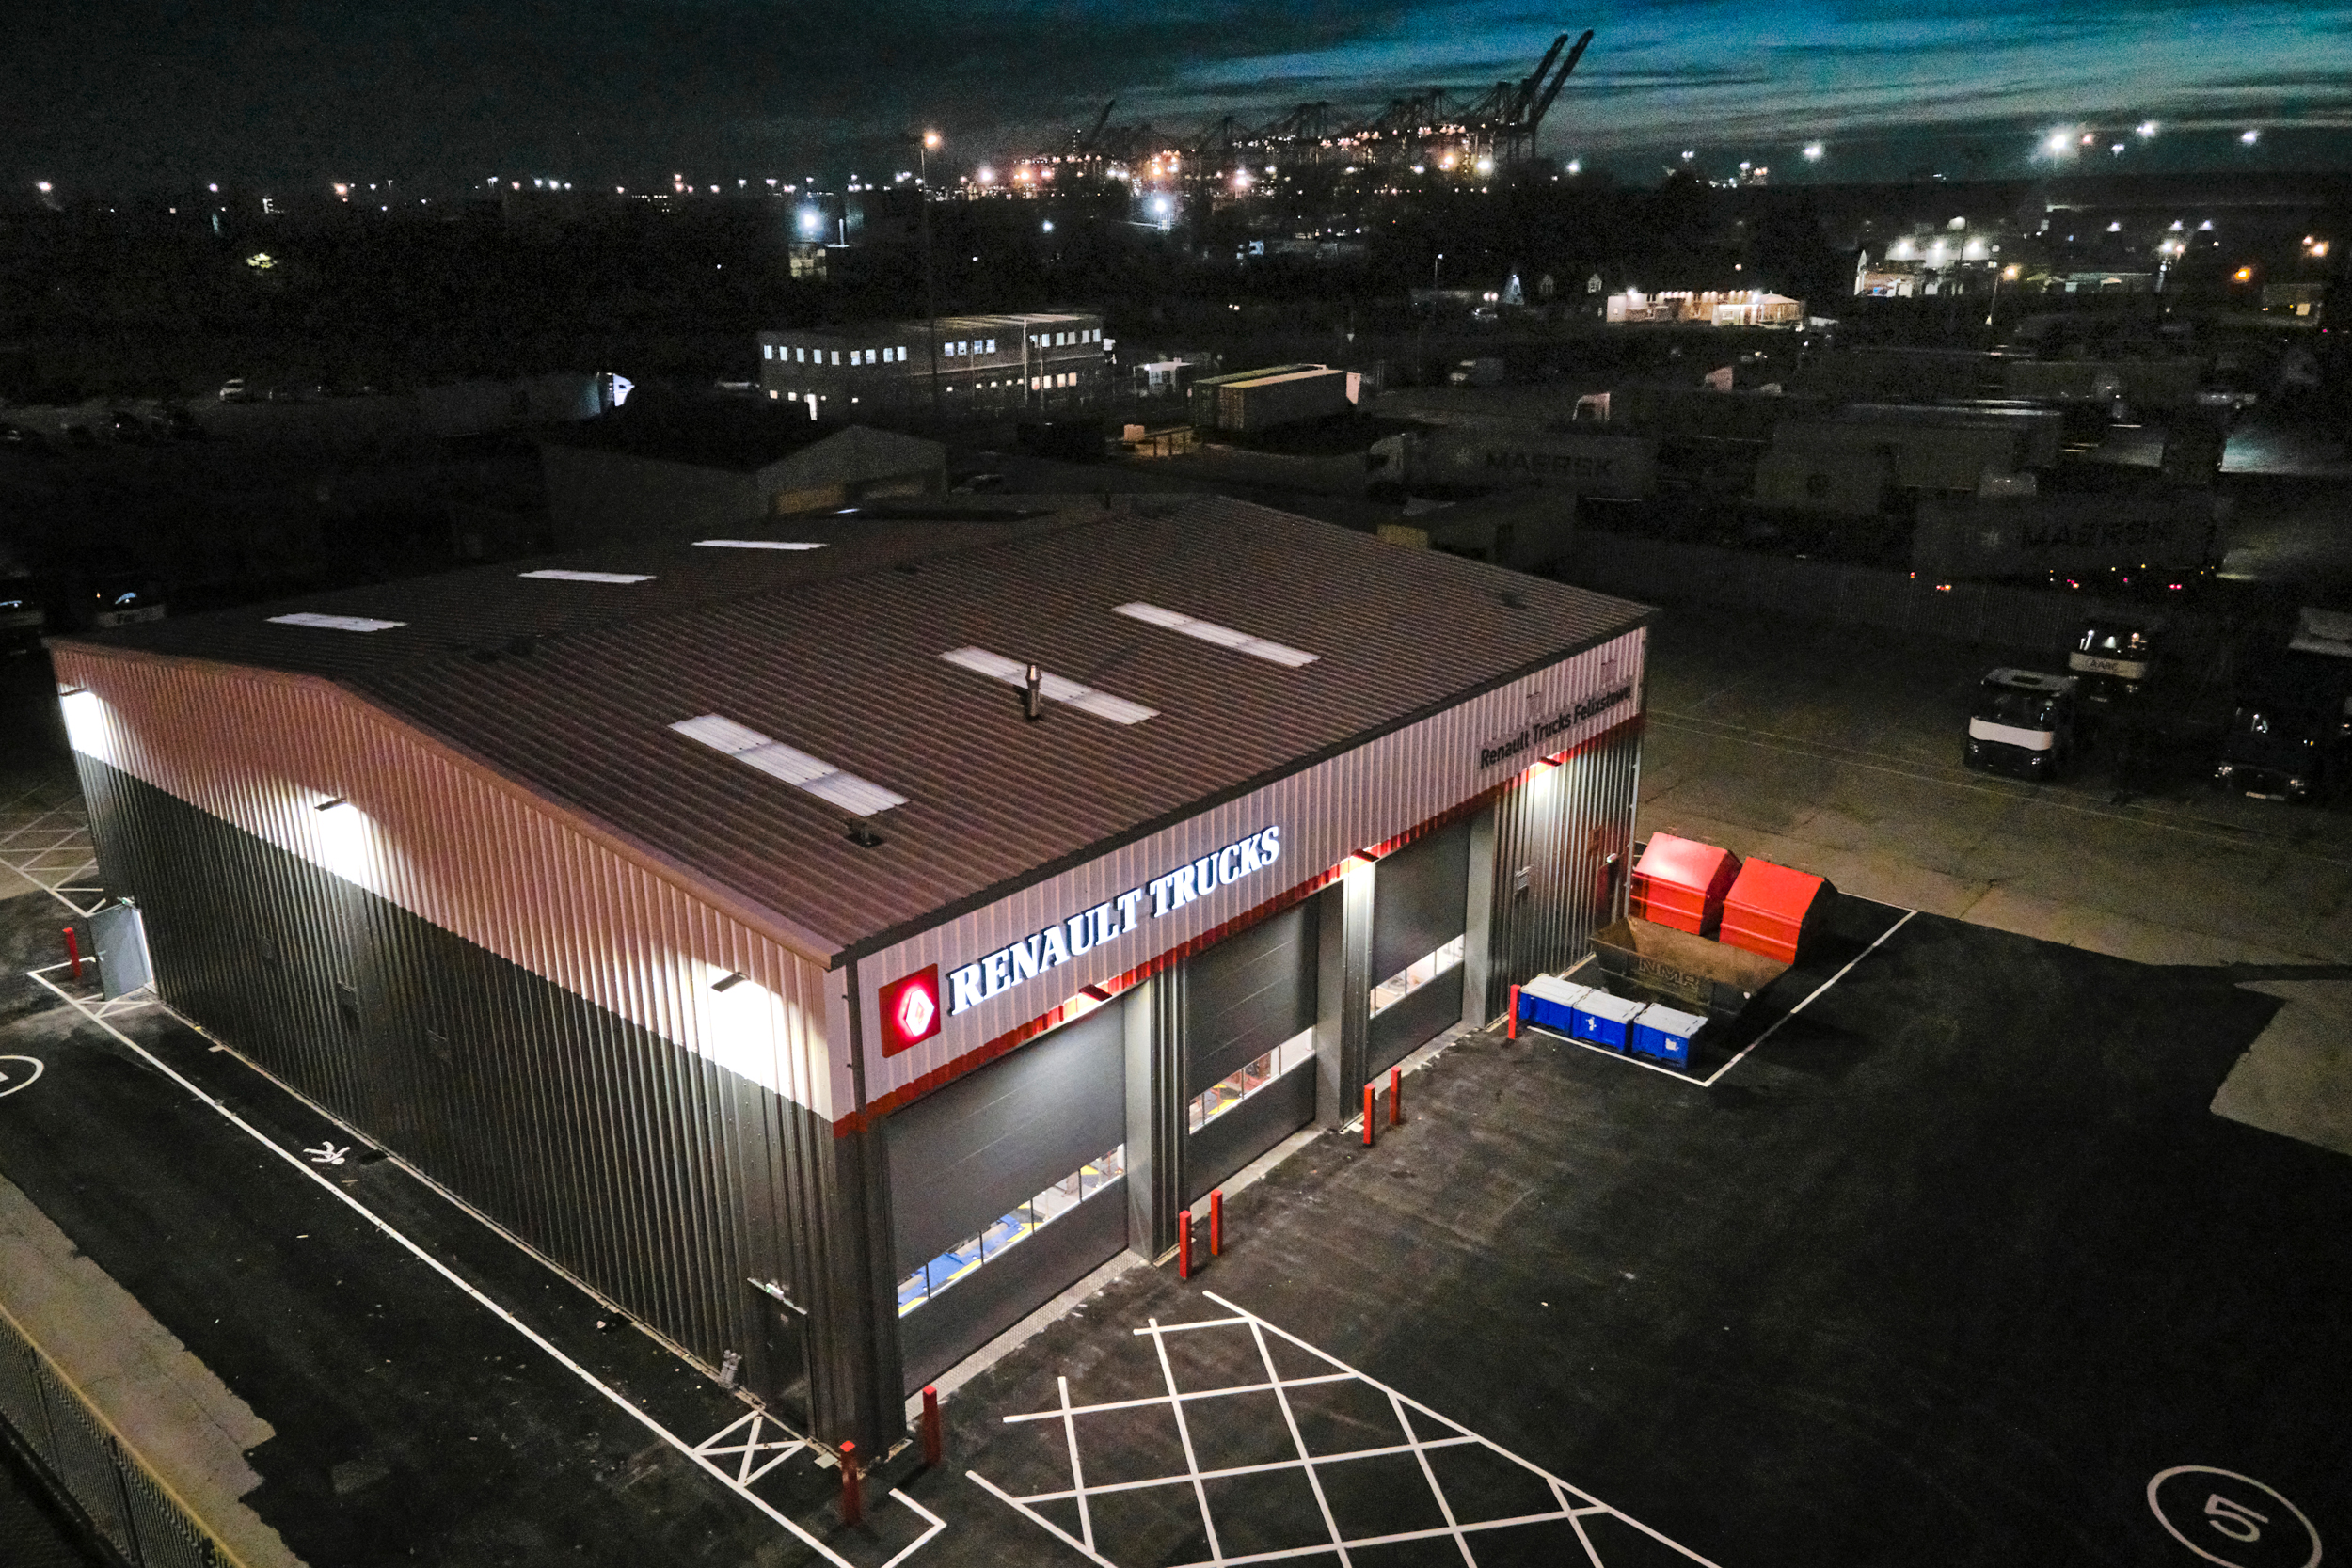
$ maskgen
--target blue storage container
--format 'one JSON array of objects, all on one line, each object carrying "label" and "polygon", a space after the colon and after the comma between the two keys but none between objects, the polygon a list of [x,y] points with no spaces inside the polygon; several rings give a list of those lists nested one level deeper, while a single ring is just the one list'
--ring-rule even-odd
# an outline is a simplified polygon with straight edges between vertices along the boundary
[{"label": "blue storage container", "polygon": [[1704,1016],[1683,1012],[1660,1004],[1651,1004],[1637,1016],[1633,1022],[1631,1050],[1683,1068],[1689,1067],[1692,1043],[1708,1021]]},{"label": "blue storage container", "polygon": [[1577,1039],[1620,1051],[1628,1049],[1632,1022],[1645,1008],[1646,1004],[1622,999],[1598,990],[1590,990],[1571,1006],[1571,1035]]},{"label": "blue storage container", "polygon": [[1572,1011],[1575,1005],[1591,988],[1552,976],[1537,976],[1519,989],[1519,1015],[1521,1021],[1565,1036],[1573,1033]]}]

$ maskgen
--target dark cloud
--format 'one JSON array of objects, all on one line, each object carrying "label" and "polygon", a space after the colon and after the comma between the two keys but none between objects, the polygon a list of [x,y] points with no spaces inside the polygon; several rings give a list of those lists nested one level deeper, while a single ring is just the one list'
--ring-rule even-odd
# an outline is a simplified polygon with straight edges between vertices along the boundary
[{"label": "dark cloud", "polygon": [[131,0],[128,4],[16,8],[0,62],[0,140],[18,177],[283,179],[542,172],[579,179],[878,169],[903,157],[902,132],[937,123],[967,156],[1057,139],[1116,94],[1120,115],[1187,130],[1230,110],[1261,119],[1303,100],[1373,111],[1394,93],[1438,86],[1471,91],[1525,73],[1554,32],[1592,24],[1600,36],[1554,113],[1548,148],[1639,160],[1668,145],[1963,135],[2030,139],[2038,123],[2148,115],[2337,128],[2352,101],[2352,0],[2137,0],[2127,8],[2072,0],[1985,0],[1963,7],[1877,0],[1595,0],[1575,16],[1534,10],[1523,0],[423,0],[411,6],[322,0]]}]

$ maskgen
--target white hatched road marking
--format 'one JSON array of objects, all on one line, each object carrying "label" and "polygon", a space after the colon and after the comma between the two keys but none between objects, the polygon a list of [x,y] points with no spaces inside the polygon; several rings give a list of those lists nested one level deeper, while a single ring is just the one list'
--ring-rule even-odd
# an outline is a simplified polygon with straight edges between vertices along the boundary
[{"label": "white hatched road marking", "polygon": [[[1333,1556],[1348,1565],[1351,1550],[1418,1541],[1451,1540],[1470,1568],[1476,1568],[1474,1536],[1539,1524],[1566,1522],[1595,1568],[1609,1565],[1581,1521],[1596,1515],[1611,1516],[1701,1568],[1719,1568],[1710,1560],[1220,1295],[1202,1293],[1234,1316],[1164,1324],[1152,1318],[1132,1335],[1152,1338],[1168,1395],[1072,1406],[1067,1378],[1058,1378],[1059,1403],[1053,1409],[1005,1416],[1006,1424],[1050,1419],[1063,1423],[1073,1468],[1073,1487],[1015,1496],[973,1469],[966,1478],[1101,1568],[1157,1568],[1116,1562],[1097,1547],[1084,1499],[1108,1493],[1159,1487],[1189,1487],[1195,1494],[1208,1535],[1210,1557],[1179,1568],[1236,1568],[1245,1564]],[[1329,1539],[1302,1546],[1228,1556],[1221,1548],[1202,1483],[1208,1479],[1285,1470],[1301,1470],[1311,1487]],[[1318,1472],[1361,1460],[1412,1453],[1445,1522],[1438,1527],[1359,1537],[1345,1536],[1327,1500]],[[1166,1405],[1176,1418],[1185,1460],[1184,1472],[1090,1487],[1083,1482],[1074,1417]],[[1270,1391],[1275,1395],[1297,1458],[1203,1472],[1198,1465],[1184,1413],[1184,1403]],[[1403,1433],[1403,1443],[1324,1455],[1310,1454],[1288,1399],[1291,1388],[1357,1381],[1385,1396]],[[1433,1449],[1477,1446],[1540,1480],[1555,1504],[1553,1511],[1489,1520],[1461,1520],[1427,1456]],[[1268,1381],[1201,1392],[1178,1393],[1166,1350],[1168,1335],[1221,1329],[1248,1331]],[[1336,1370],[1293,1379],[1279,1376],[1265,1337],[1271,1333]],[[1080,1509],[1083,1537],[1072,1535],[1035,1506],[1075,1499]],[[1451,1434],[1425,1438],[1415,1427],[1416,1415]]]},{"label": "white hatched road marking", "polygon": [[[87,917],[95,907],[101,890],[92,884],[98,867],[88,832],[87,813],[76,792],[63,786],[45,784],[24,791],[0,805],[0,865],[23,877],[77,915]],[[87,895],[91,901],[87,907],[74,895]]]},{"label": "white hatched road marking", "polygon": [[[286,1148],[129,1037],[96,1009],[48,978],[61,964],[26,972],[30,977],[265,1148],[280,1158],[494,1315],[615,1406],[773,1521],[834,1568],[859,1568],[754,1491],[750,1483],[808,1444],[796,1433],[788,1440],[761,1442],[761,1422],[789,1431],[758,1413],[737,1420],[702,1444],[689,1444],[586,1368],[304,1160],[315,1151]],[[880,1566],[897,1568],[946,1529],[945,1520],[895,1488],[888,1495],[925,1521],[924,1532]],[[739,1445],[725,1442],[749,1420],[753,1426]],[[740,1462],[732,1474],[720,1460],[739,1454]],[[754,1462],[762,1452],[774,1452],[776,1457],[754,1469]]]}]

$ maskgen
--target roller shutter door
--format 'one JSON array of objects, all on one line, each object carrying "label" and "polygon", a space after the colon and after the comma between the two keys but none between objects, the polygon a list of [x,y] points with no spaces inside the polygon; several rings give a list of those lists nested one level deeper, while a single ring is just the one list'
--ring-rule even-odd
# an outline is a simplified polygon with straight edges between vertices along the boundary
[{"label": "roller shutter door", "polygon": [[[1465,932],[1470,853],[1470,824],[1466,821],[1424,836],[1378,863],[1375,886],[1371,974],[1376,989],[1444,949]],[[1377,1074],[1462,1018],[1463,967],[1457,956],[1450,965],[1375,1014],[1370,1022],[1370,1067]]]},{"label": "roller shutter door", "polygon": [[[1123,1006],[1110,1005],[964,1077],[888,1118],[886,1125],[897,1273],[901,1278],[981,1234],[1037,1195],[1124,1142]],[[902,1358],[910,1392],[1120,1250],[1127,1237],[1123,1185],[1116,1180],[931,1295],[899,1319]]]},{"label": "roller shutter door", "polygon": [[[1317,1008],[1317,906],[1310,899],[1227,939],[1189,960],[1185,978],[1185,1088],[1188,1128],[1194,1101],[1314,1026]],[[1311,1118],[1314,1111],[1314,1070],[1311,1053],[1250,1089],[1246,1098],[1225,1104],[1190,1132],[1185,1167],[1187,1199],[1197,1197]]]}]

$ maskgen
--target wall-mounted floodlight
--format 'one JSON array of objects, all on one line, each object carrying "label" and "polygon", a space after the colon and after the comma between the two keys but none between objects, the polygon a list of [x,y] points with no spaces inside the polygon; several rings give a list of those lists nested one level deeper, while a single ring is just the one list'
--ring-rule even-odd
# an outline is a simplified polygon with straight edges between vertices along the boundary
[{"label": "wall-mounted floodlight", "polygon": [[711,989],[716,992],[723,993],[744,981],[747,977],[740,973],[731,973],[713,983]]},{"label": "wall-mounted floodlight", "polygon": [[324,812],[348,804],[346,798],[335,797],[319,803],[313,808],[317,811]]}]

